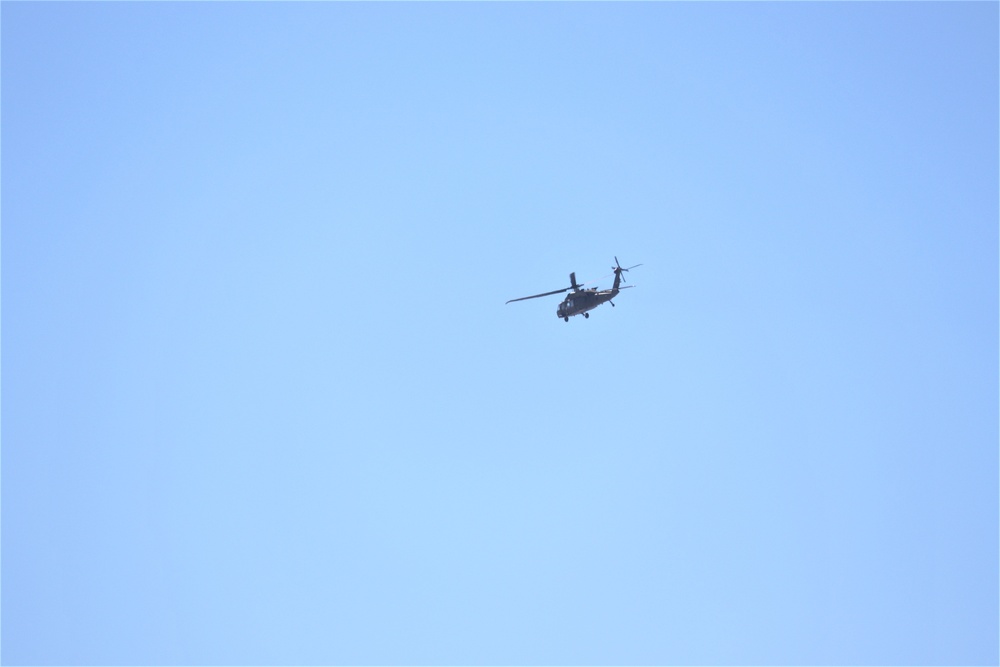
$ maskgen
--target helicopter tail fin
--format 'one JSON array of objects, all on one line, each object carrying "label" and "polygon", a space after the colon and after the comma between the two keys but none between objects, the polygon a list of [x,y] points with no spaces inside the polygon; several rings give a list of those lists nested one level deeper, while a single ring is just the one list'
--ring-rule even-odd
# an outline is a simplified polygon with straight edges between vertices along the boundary
[{"label": "helicopter tail fin", "polygon": [[642,265],[643,264],[639,264],[626,268],[621,267],[615,255],[616,266],[611,268],[614,272],[615,276],[613,287],[614,290],[625,289],[620,287],[620,285],[623,280],[623,273]]}]

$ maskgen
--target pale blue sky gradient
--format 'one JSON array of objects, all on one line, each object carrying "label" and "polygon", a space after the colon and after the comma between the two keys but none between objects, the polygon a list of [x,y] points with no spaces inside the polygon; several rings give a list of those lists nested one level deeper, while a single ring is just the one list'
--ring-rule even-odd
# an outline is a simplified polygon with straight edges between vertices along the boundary
[{"label": "pale blue sky gradient", "polygon": [[[998,664],[998,366],[998,95],[998,3],[303,4],[299,3],[2,3],[2,655],[8,664]],[[566,286],[569,272],[606,288],[615,254],[636,286],[585,319],[557,320],[558,296],[504,306],[505,300]]]}]

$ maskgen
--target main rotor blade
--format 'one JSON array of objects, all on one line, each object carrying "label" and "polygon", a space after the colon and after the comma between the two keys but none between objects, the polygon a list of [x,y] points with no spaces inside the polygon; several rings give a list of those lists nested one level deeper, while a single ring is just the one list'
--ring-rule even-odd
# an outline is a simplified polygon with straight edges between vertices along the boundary
[{"label": "main rotor blade", "polygon": [[572,288],[563,288],[565,289],[557,290],[540,294],[513,299],[506,302],[505,305],[513,302],[536,298],[562,293],[567,291]]}]

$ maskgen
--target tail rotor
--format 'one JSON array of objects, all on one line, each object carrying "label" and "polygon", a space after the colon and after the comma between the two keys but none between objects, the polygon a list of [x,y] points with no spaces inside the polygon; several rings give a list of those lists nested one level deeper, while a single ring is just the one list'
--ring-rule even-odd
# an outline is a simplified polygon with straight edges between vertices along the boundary
[{"label": "tail rotor", "polygon": [[622,282],[627,282],[623,274],[631,269],[635,268],[642,265],[641,263],[630,267],[626,268],[621,267],[616,255],[615,258],[616,266],[612,268],[616,276],[621,276]]}]

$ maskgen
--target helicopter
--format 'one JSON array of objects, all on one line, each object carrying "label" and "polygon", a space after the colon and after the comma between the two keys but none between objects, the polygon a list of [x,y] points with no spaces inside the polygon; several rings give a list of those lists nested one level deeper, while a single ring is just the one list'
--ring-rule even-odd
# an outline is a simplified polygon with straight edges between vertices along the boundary
[{"label": "helicopter", "polygon": [[583,289],[583,285],[576,283],[575,272],[570,273],[570,287],[535,295],[509,300],[505,304],[562,293],[572,290],[558,307],[556,314],[567,323],[571,316],[583,314],[584,318],[589,318],[589,311],[606,302],[610,303],[614,307],[612,299],[618,295],[620,290],[632,287],[620,285],[624,280],[624,273],[643,264],[639,264],[626,268],[621,267],[615,255],[616,266],[612,267],[615,279],[611,290],[599,290],[595,288]]}]

